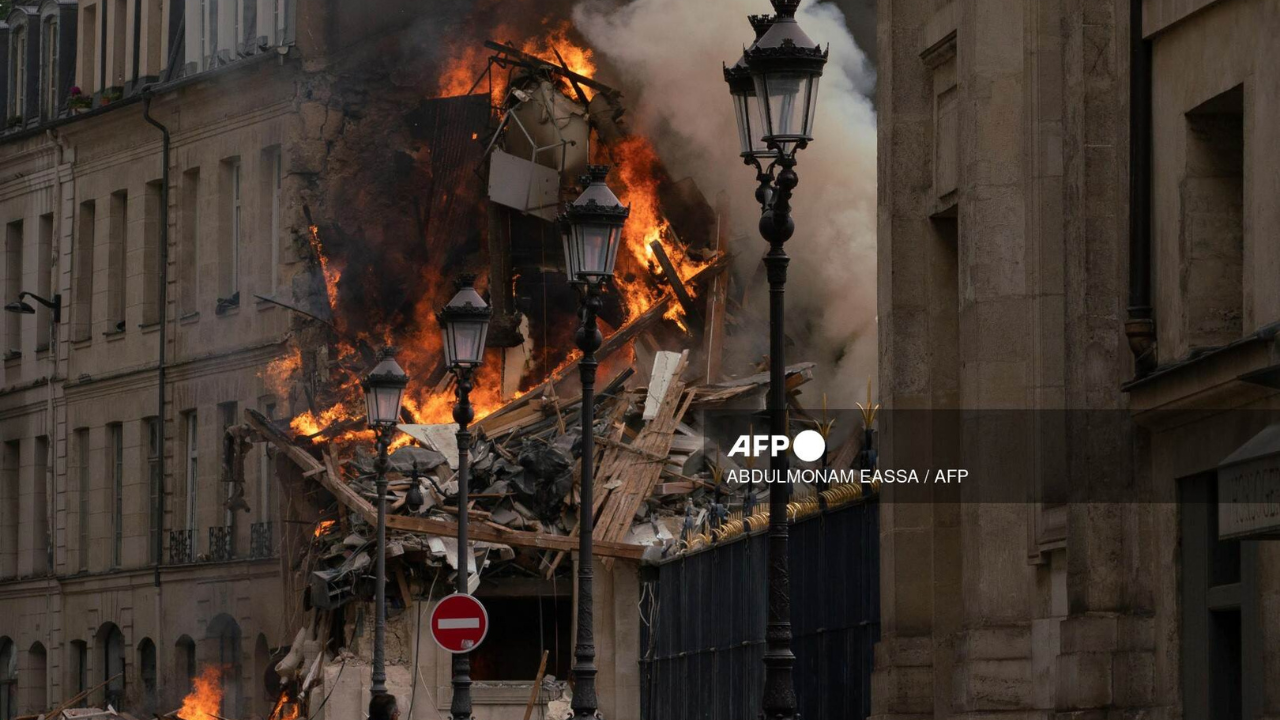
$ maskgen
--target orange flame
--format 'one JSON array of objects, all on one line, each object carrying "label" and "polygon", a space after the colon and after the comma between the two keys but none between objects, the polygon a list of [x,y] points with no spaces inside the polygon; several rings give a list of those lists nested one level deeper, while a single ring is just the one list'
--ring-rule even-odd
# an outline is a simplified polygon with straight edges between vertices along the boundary
[{"label": "orange flame", "polygon": [[[650,243],[659,243],[682,281],[686,281],[705,265],[688,257],[683,246],[675,240],[674,233],[661,211],[658,195],[658,156],[649,139],[633,134],[612,146],[611,153],[615,166],[615,177],[621,185],[618,194],[620,200],[630,207],[630,214],[623,230],[624,253],[620,253],[620,265],[615,280],[630,318],[643,313],[660,300],[667,291],[665,282],[654,282],[654,277],[661,272]],[[663,316],[682,324],[683,307],[673,303]]]},{"label": "orange flame", "polygon": [[[567,20],[556,21],[546,17],[542,22],[544,33],[522,43],[518,48],[521,52],[585,77],[593,78],[597,70],[593,51],[571,39],[572,24]],[[456,97],[474,91],[485,92],[490,85],[482,79],[491,52],[468,36],[450,50],[450,57],[438,79],[436,97]],[[493,87],[491,99],[494,105],[500,105],[506,94],[505,77],[494,71],[492,78]],[[489,31],[491,38],[500,39],[518,34],[512,29],[502,24]],[[567,81],[562,81],[562,92],[576,99],[576,95]],[[594,93],[589,87],[581,87],[584,94],[589,101]]]},{"label": "orange flame", "polygon": [[176,714],[184,720],[219,720],[220,716],[222,698],[221,677],[222,672],[219,666],[209,665],[204,668],[199,675],[194,678],[192,691],[185,697],[181,708]]},{"label": "orange flame", "polygon": [[336,522],[335,520],[323,520],[317,524],[313,535],[317,538],[321,537],[328,532],[335,526]]}]

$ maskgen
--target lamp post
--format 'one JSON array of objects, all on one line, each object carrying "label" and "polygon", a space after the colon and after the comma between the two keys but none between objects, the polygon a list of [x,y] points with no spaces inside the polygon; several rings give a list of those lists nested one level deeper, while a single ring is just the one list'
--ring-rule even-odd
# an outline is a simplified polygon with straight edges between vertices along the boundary
[{"label": "lamp post", "polygon": [[579,537],[577,634],[573,672],[575,682],[572,703],[574,720],[594,720],[598,704],[595,686],[592,579],[593,575],[592,539],[593,527],[594,393],[597,363],[594,353],[601,346],[602,337],[597,325],[597,316],[602,304],[601,296],[604,284],[612,277],[623,226],[629,213],[605,183],[609,166],[591,165],[582,181],[587,187],[576,200],[567,204],[561,216],[567,272],[570,281],[581,286],[581,324],[575,336],[576,344],[582,353],[579,365],[581,384],[582,469],[579,503]]},{"label": "lamp post", "polygon": [[[453,418],[457,424],[458,474],[458,512],[456,593],[469,594],[468,578],[471,554],[468,549],[468,513],[470,424],[474,418],[474,409],[468,398],[474,382],[474,371],[482,364],[488,327],[492,311],[473,287],[475,276],[467,274],[460,277],[457,283],[457,293],[436,317],[442,333],[446,366],[454,373],[456,401],[453,410]],[[469,653],[454,653],[452,660],[452,676],[453,694],[450,710],[451,720],[470,720],[472,711]]]},{"label": "lamp post", "polygon": [[378,455],[375,465],[378,515],[375,600],[376,612],[373,667],[371,678],[371,695],[376,696],[386,693],[385,652],[385,598],[386,502],[388,458],[388,446],[400,417],[403,396],[409,378],[394,359],[394,348],[386,348],[379,353],[379,362],[362,382],[366,403],[368,425],[375,431]]},{"label": "lamp post", "polygon": [[[784,342],[784,292],[789,259],[783,246],[794,232],[790,201],[798,180],[795,170],[797,152],[811,142],[818,84],[829,53],[803,33],[794,16],[801,0],[771,0],[776,13],[772,19],[751,18],[758,36],[737,64],[724,70],[735,104],[742,158],[755,167],[760,185],[755,196],[763,208],[758,230],[770,246],[764,258],[770,290],[770,385],[767,402],[771,435],[787,435]],[[788,484],[773,482],[769,494],[769,544],[766,641],[762,717],[766,720],[791,720],[797,717],[797,705],[792,676],[794,661],[791,645],[787,504],[790,493]],[[785,453],[771,458],[775,479],[785,479],[789,463]]]}]

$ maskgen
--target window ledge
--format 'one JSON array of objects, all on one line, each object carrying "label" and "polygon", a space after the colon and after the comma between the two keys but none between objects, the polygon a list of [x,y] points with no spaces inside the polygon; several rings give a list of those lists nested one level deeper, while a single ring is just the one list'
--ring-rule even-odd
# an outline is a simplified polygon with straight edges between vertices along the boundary
[{"label": "window ledge", "polygon": [[161,326],[161,322],[155,321],[157,322],[146,323],[137,325],[143,334],[151,334],[157,332]]},{"label": "window ledge", "polygon": [[125,334],[125,329],[116,329],[114,330],[109,330],[102,333],[105,338],[109,341],[117,341],[123,338]]},{"label": "window ledge", "polygon": [[3,354],[3,360],[6,364],[10,364],[21,359],[22,355],[22,352],[17,350],[11,350]]},{"label": "window ledge", "polygon": [[215,315],[222,316],[237,313],[240,306],[240,294],[238,290],[228,298],[218,298],[215,309]]},{"label": "window ledge", "polygon": [[200,317],[200,313],[198,311],[185,314],[179,317],[179,323],[185,325],[193,324],[199,321]]},{"label": "window ledge", "polygon": [[71,341],[72,346],[78,349],[88,347],[92,344],[92,336],[84,336],[86,337],[74,338]]}]

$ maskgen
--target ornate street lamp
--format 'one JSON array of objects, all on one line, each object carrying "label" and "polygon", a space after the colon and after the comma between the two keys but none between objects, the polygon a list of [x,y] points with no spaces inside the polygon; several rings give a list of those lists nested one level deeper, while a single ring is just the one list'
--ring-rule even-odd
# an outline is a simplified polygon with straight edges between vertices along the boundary
[{"label": "ornate street lamp", "polygon": [[[764,258],[770,290],[770,385],[767,404],[772,435],[787,435],[784,340],[784,296],[788,258],[783,245],[795,232],[789,202],[799,179],[795,171],[796,153],[812,140],[818,84],[829,53],[805,34],[794,18],[800,0],[772,0],[776,14],[766,31],[744,52],[742,62],[753,83],[759,122],[755,124],[740,71],[725,70],[736,105],[746,108],[736,114],[744,159],[755,166],[762,186],[756,193],[763,209],[758,229],[770,247]],[[771,720],[793,720],[797,715],[792,672],[794,657],[791,648],[787,507],[790,492],[787,484],[775,481],[769,488],[769,549],[765,667],[762,717]],[[785,478],[789,463],[785,453],[772,458],[771,466],[776,476]],[[768,170],[760,170],[761,159],[771,160]],[[766,182],[777,166],[777,180]],[[769,153],[761,153],[756,149],[762,145]]]},{"label": "ornate street lamp", "polygon": [[566,205],[560,219],[563,230],[567,271],[570,281],[584,285],[581,295],[581,324],[574,339],[582,354],[579,364],[581,383],[582,466],[579,505],[579,538],[577,636],[573,671],[575,682],[572,704],[575,720],[594,720],[598,704],[595,686],[592,577],[594,414],[594,386],[597,368],[595,353],[603,341],[597,325],[597,316],[602,304],[601,294],[604,283],[612,277],[623,227],[630,209],[622,204],[605,183],[609,166],[591,165],[582,180],[588,186],[575,201]]},{"label": "ornate street lamp", "polygon": [[[759,185],[756,192],[756,199],[763,207],[768,204],[772,181],[772,163],[767,171],[762,165],[762,160],[771,161],[777,157],[777,151],[769,147],[763,140],[763,113],[756,90],[755,82],[751,75],[745,55],[733,65],[723,67],[724,77],[729,86],[734,105],[740,148],[744,163],[755,168]],[[772,25],[773,17],[768,15],[751,15],[749,19],[755,32],[757,42]]]},{"label": "ornate street lamp", "polygon": [[[457,424],[458,474],[458,512],[456,593],[469,594],[468,584],[470,557],[468,539],[469,450],[471,439],[469,428],[475,414],[469,398],[474,383],[474,372],[483,362],[486,337],[492,310],[473,287],[475,276],[468,274],[460,277],[457,283],[457,293],[436,316],[443,338],[446,366],[454,373],[456,401],[453,410],[453,418]],[[469,653],[455,653],[452,662],[452,684],[454,690],[450,710],[451,720],[470,720],[472,711]]]},{"label": "ornate street lamp", "polygon": [[375,594],[376,615],[371,695],[386,694],[385,651],[385,595],[386,573],[385,565],[386,527],[385,517],[389,442],[399,422],[403,395],[410,379],[394,359],[394,348],[386,348],[379,353],[379,362],[362,382],[366,402],[367,424],[375,431],[378,453],[375,467],[376,478],[378,522],[377,527],[376,587]]}]

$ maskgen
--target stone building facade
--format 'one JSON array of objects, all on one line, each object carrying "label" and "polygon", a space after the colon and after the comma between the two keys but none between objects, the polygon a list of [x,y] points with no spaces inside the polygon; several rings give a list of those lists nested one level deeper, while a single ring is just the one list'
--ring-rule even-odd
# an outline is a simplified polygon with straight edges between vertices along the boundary
[{"label": "stone building facade", "polygon": [[[1253,534],[1224,541],[1218,513],[1235,497],[1228,484],[1242,456],[1268,465],[1267,426],[1277,421],[1275,324],[1280,318],[1279,246],[1271,240],[1280,177],[1275,109],[1280,99],[1280,7],[1264,0],[908,0],[879,4],[879,261],[880,379],[886,408],[881,463],[960,464],[1034,476],[1038,493],[1050,475],[1066,478],[1083,502],[979,502],[981,487],[937,491],[932,502],[895,504],[888,489],[882,515],[883,636],[877,650],[873,695],[874,717],[1280,718],[1280,545]],[[1022,419],[1028,452],[1003,453],[977,425],[1002,410]],[[894,410],[930,410],[955,425],[932,433],[894,433]],[[1035,428],[1054,412],[1095,425],[1067,433],[1059,447],[1036,446]],[[1124,489],[1088,488],[1092,476]]]}]

